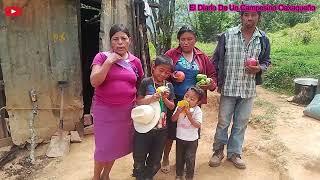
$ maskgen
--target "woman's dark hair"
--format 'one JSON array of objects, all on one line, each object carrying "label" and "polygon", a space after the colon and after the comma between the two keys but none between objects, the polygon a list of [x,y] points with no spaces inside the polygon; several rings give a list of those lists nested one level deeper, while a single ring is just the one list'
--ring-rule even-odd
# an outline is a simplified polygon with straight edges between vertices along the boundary
[{"label": "woman's dark hair", "polygon": [[196,86],[193,86],[191,87],[187,90],[191,90],[195,92],[198,96],[198,100],[201,101],[202,100],[204,96],[204,92],[200,87]]},{"label": "woman's dark hair", "polygon": [[177,39],[180,40],[180,38],[182,35],[183,34],[187,32],[192,33],[196,39],[196,36],[197,38],[195,31],[189,26],[182,26],[178,32],[177,35]]},{"label": "woman's dark hair", "polygon": [[118,32],[122,32],[124,33],[129,37],[131,37],[129,31],[127,27],[122,24],[116,24],[112,25],[109,32],[109,37],[111,41],[112,36]]},{"label": "woman's dark hair", "polygon": [[169,65],[173,71],[173,60],[167,56],[163,55],[160,55],[156,57],[154,63],[155,66],[162,65]]}]

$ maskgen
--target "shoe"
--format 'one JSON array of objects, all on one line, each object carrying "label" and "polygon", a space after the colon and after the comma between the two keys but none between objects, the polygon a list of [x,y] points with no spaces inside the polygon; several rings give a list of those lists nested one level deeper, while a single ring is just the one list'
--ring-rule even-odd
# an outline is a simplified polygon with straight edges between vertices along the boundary
[{"label": "shoe", "polygon": [[224,156],[223,149],[219,149],[221,150],[216,150],[212,156],[209,162],[209,166],[212,167],[217,167],[221,165],[221,161],[223,160]]},{"label": "shoe", "polygon": [[232,162],[236,168],[237,167],[239,169],[246,169],[246,166],[244,161],[242,160],[240,155],[238,154],[232,154],[230,158],[227,159]]}]

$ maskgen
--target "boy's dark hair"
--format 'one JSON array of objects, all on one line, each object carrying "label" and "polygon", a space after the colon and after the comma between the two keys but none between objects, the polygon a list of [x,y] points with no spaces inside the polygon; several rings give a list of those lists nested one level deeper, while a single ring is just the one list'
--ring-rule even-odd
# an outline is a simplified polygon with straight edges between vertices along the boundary
[{"label": "boy's dark hair", "polygon": [[112,36],[118,32],[122,32],[125,33],[128,37],[132,37],[131,36],[128,29],[125,25],[121,24],[116,24],[112,25],[109,32],[109,37],[111,41]]},{"label": "boy's dark hair", "polygon": [[154,66],[163,65],[169,65],[172,70],[173,70],[173,60],[167,56],[164,55],[160,55],[156,57],[154,62]]},{"label": "boy's dark hair", "polygon": [[188,90],[192,90],[193,91],[197,94],[199,99],[197,100],[200,101],[202,100],[204,96],[204,92],[203,89],[199,88],[201,87],[195,86],[190,87]]},{"label": "boy's dark hair", "polygon": [[197,37],[195,32],[192,28],[192,27],[184,25],[184,26],[181,27],[177,34],[177,39],[180,40],[180,38],[182,35],[183,34],[187,32],[192,33],[196,39],[196,37]]}]

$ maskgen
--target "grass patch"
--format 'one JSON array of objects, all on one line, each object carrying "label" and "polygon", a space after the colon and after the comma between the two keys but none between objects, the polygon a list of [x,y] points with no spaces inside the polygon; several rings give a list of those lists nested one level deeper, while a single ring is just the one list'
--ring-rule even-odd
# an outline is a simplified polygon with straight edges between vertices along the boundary
[{"label": "grass patch", "polygon": [[311,21],[307,23],[299,24],[292,28],[288,28],[278,32],[269,35],[271,42],[271,51],[272,65],[269,69],[265,75],[264,87],[271,89],[278,92],[289,94],[293,94],[294,88],[294,84],[293,79],[301,77],[309,77],[316,78],[320,77],[320,48],[319,44],[320,38],[320,16],[315,16]]},{"label": "grass patch", "polygon": [[254,106],[260,109],[264,113],[256,115],[252,115],[252,116],[249,121],[249,124],[255,128],[258,128],[263,130],[268,135],[273,133],[273,129],[275,128],[275,115],[277,112],[277,106],[267,101],[257,98],[254,103]]},{"label": "grass patch", "polygon": [[212,56],[214,52],[215,46],[216,48],[216,43],[209,43],[197,42],[196,45],[196,47],[200,49],[202,51],[208,56]]}]

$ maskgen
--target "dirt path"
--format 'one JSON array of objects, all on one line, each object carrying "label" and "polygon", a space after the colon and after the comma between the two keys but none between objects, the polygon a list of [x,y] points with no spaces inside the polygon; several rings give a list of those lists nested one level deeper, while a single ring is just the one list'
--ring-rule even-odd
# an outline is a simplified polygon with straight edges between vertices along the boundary
[{"label": "dirt path", "polygon": [[[291,104],[286,101],[286,97],[258,88],[258,97],[255,101],[255,106],[246,135],[244,149],[244,158],[247,163],[247,170],[237,170],[230,162],[226,161],[218,168],[212,168],[208,166],[208,161],[212,154],[211,149],[214,131],[217,121],[217,116],[218,94],[214,93],[209,94],[209,104],[203,107],[205,117],[202,129],[202,134],[198,150],[196,165],[196,179],[201,180],[226,180],[230,179],[235,180],[240,180],[244,179],[249,180],[265,179],[272,180],[309,180],[320,179],[320,121],[302,116],[303,107],[296,106]],[[72,144],[71,151],[68,156],[63,159],[56,159],[52,161],[44,168],[35,172],[29,179],[44,180],[69,180],[73,179],[82,180],[89,180],[93,172],[93,161],[92,157],[94,144],[93,140],[93,136],[87,136],[81,144]],[[129,155],[116,162],[111,174],[112,180],[131,180],[132,164],[132,157]],[[172,166],[172,171],[168,174],[164,174],[160,172],[156,175],[156,180],[174,179],[175,175],[174,170],[174,166]],[[170,158],[170,163],[174,165],[175,159],[174,150]],[[44,150],[46,146],[38,149],[40,149]],[[42,152],[38,152],[40,156]]]}]

